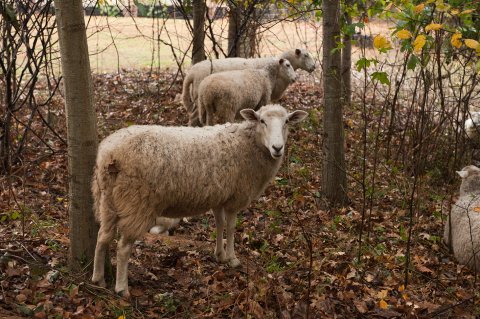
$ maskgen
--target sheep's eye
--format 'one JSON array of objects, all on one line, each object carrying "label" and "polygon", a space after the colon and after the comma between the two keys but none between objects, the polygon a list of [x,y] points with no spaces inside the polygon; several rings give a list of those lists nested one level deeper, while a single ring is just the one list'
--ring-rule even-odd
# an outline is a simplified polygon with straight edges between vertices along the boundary
[{"label": "sheep's eye", "polygon": [[266,122],[262,119],[261,118],[260,122],[265,125],[266,125]]},{"label": "sheep's eye", "polygon": [[285,124],[288,124],[289,122],[288,118],[287,120],[286,118]]}]

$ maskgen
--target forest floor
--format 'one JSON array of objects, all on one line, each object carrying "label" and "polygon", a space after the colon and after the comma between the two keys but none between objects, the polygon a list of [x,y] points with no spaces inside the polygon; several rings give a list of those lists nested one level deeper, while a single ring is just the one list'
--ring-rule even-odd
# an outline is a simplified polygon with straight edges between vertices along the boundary
[{"label": "forest floor", "polygon": [[[172,236],[149,234],[135,246],[130,262],[129,276],[132,298],[127,301],[115,295],[110,284],[107,290],[91,285],[88,273],[70,273],[67,268],[68,249],[69,245],[66,147],[60,139],[47,134],[43,137],[48,148],[37,141],[27,145],[23,163],[15,165],[12,176],[0,178],[0,317],[32,316],[38,318],[346,318],[473,318],[480,314],[479,287],[474,273],[456,263],[441,240],[445,216],[441,209],[446,206],[447,186],[442,183],[427,184],[418,207],[410,217],[406,197],[400,187],[410,182],[406,176],[386,165],[378,165],[375,198],[369,210],[360,182],[363,155],[361,107],[345,109],[345,122],[349,204],[342,209],[326,209],[320,191],[322,152],[322,89],[311,81],[297,81],[280,103],[290,109],[303,109],[309,112],[308,120],[290,131],[288,151],[278,176],[262,197],[239,216],[236,232],[236,252],[243,265],[237,270],[218,264],[214,257],[214,217],[210,214],[182,222]],[[104,137],[114,130],[133,124],[152,124],[175,125],[187,123],[186,114],[178,97],[181,90],[181,78],[170,73],[152,74],[131,71],[120,74],[95,75],[94,81],[99,137]],[[60,137],[66,138],[63,101],[58,95],[50,104],[51,122]],[[373,152],[367,151],[367,162]]]}]

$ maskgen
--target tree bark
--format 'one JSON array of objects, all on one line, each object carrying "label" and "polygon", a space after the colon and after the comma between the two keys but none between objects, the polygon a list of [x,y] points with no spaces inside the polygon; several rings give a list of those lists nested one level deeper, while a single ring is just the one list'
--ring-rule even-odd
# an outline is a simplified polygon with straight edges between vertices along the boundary
[{"label": "tree bark", "polygon": [[336,47],[336,43],[340,37],[340,0],[324,0],[322,4],[323,14],[323,70],[324,78],[323,82],[324,90],[324,107],[325,111],[324,118],[324,159],[322,181],[323,193],[332,205],[342,205],[347,201],[346,187],[345,156],[344,149],[344,137],[342,113],[341,92],[341,54],[339,50],[332,50]]},{"label": "tree bark", "polygon": [[238,57],[249,58],[255,56],[256,34],[257,24],[255,20],[255,5],[259,1],[254,1],[248,4],[244,1],[232,1],[229,5],[230,11],[228,33],[228,57]]},{"label": "tree bark", "polygon": [[233,3],[233,0],[231,4],[229,1],[229,14],[228,37],[228,57],[237,57],[238,55],[237,50],[238,52],[237,46],[239,37],[238,32],[240,16],[239,12],[238,3]]},{"label": "tree bark", "polygon": [[82,0],[55,0],[56,17],[58,28],[62,70],[65,92],[65,102],[67,121],[68,153],[69,186],[70,253],[69,260],[71,269],[79,269],[91,264],[93,259],[98,227],[95,221],[93,211],[93,202],[91,190],[91,184],[97,149],[96,117],[93,103],[92,84]]},{"label": "tree bark", "polygon": [[[349,34],[345,34],[343,38],[342,61],[341,66],[342,64],[342,97],[345,105],[347,106],[351,105],[351,97],[352,93],[351,82],[351,72],[352,56],[351,58],[352,48],[351,37]],[[346,11],[344,15],[345,17],[345,21],[346,25],[352,25],[352,19],[350,15]],[[349,0],[345,4],[351,5]]]},{"label": "tree bark", "polygon": [[192,65],[202,61],[206,59],[204,46],[205,32],[205,22],[206,6],[204,0],[192,0],[193,14],[193,38],[192,61]]}]

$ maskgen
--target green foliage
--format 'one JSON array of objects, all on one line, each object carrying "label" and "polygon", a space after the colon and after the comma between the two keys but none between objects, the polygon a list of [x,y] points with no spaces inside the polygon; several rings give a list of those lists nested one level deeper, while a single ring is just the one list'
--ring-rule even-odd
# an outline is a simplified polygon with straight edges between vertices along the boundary
[{"label": "green foliage", "polygon": [[12,211],[7,211],[3,213],[0,213],[0,222],[13,221],[18,219],[22,217],[21,211],[17,210],[10,210]]},{"label": "green foliage", "polygon": [[272,273],[281,271],[285,268],[284,267],[279,261],[277,256],[273,256],[271,260],[269,262],[266,267],[266,271],[269,273]]},{"label": "green foliage", "polygon": [[102,4],[104,5],[100,5],[100,13],[109,17],[115,17],[119,15],[120,13],[120,9],[116,6],[109,5],[106,3]]},{"label": "green foliage", "polygon": [[375,80],[376,80],[383,84],[390,85],[390,81],[386,72],[373,72],[371,75],[372,79]]}]

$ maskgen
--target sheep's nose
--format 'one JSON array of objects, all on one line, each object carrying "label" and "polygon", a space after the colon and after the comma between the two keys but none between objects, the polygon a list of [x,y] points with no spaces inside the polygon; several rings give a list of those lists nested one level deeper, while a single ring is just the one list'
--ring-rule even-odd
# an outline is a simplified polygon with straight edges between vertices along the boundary
[{"label": "sheep's nose", "polygon": [[278,146],[274,145],[272,145],[272,148],[278,153],[283,149],[283,145]]}]

